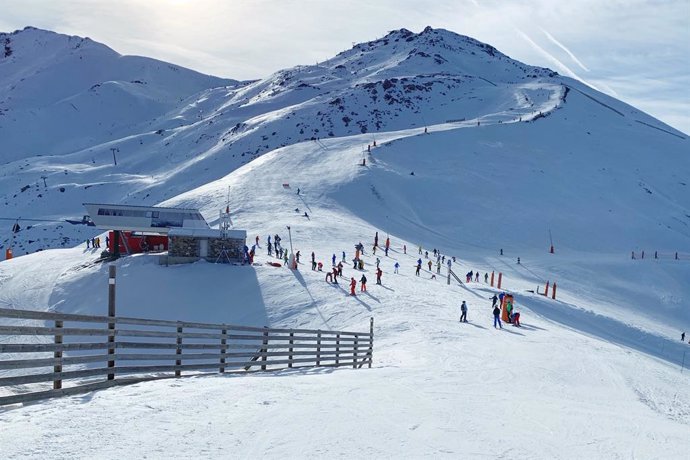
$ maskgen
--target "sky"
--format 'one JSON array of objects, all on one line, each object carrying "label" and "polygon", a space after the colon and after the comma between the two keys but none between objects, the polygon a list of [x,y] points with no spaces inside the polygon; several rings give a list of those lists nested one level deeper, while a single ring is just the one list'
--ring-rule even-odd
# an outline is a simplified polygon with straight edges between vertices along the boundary
[{"label": "sky", "polygon": [[641,109],[685,133],[690,133],[690,0],[415,0],[224,0],[0,0],[0,31],[9,32],[29,25],[72,35],[87,36],[122,53],[153,57],[214,75],[241,80],[263,78],[280,69],[325,60],[357,43],[379,38],[391,30],[405,28],[418,32],[428,25],[453,31],[493,45],[504,53],[527,64],[548,67],[575,78]]}]

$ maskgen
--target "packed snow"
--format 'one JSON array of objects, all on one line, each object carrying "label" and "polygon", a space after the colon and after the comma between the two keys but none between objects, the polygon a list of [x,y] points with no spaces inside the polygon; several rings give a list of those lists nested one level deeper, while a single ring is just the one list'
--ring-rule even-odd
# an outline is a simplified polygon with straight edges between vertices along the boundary
[{"label": "packed snow", "polygon": [[[681,134],[617,101],[542,69],[537,78],[493,87],[467,117],[444,115],[421,123],[412,115],[390,118],[378,133],[343,132],[274,148],[246,163],[236,162],[196,175],[213,154],[191,155],[185,163],[159,164],[155,179],[135,155],[123,155],[124,175],[84,165],[85,151],[49,159],[81,184],[100,179],[99,196],[113,197],[148,189],[166,206],[197,207],[214,226],[229,194],[233,226],[261,239],[255,266],[233,266],[203,262],[182,266],[160,267],[156,255],[138,255],[118,260],[118,315],[335,330],[366,330],[371,316],[376,320],[373,369],[311,369],[247,375],[203,376],[144,383],[0,410],[0,444],[6,458],[99,458],[126,455],[135,457],[346,458],[686,458],[690,447],[690,374],[684,361],[690,345],[679,340],[690,319],[684,300],[690,296],[690,261],[670,258],[631,260],[631,250],[688,253],[690,210],[688,140]],[[0,263],[1,307],[105,314],[108,270],[84,244],[66,249],[50,249]],[[400,30],[385,43],[361,44],[327,62],[335,70],[368,48],[381,55],[367,62],[367,74],[393,78],[397,55],[380,47],[433,39],[433,30],[414,35]],[[502,271],[504,289],[514,294],[523,327],[493,328],[490,297],[499,291],[484,283],[483,274]],[[298,271],[267,265],[266,236],[279,233],[288,247],[287,225],[302,262]],[[64,215],[95,192],[78,185],[67,196],[50,192],[31,215]],[[430,272],[419,246],[431,256],[434,248],[457,260],[452,269],[463,279],[469,270],[481,272],[480,282],[446,284],[445,266],[437,276],[435,261]],[[328,270],[333,253],[339,261],[346,252],[344,278],[335,286],[308,265],[312,250]],[[197,126],[189,125],[171,134],[175,155],[185,155],[185,140]],[[345,281],[367,276],[368,292],[349,297]],[[273,108],[260,124],[287,126],[289,114]],[[365,244],[364,272],[351,268],[355,243]],[[532,292],[547,281],[558,282],[557,301]],[[371,253],[376,231],[381,245],[390,235],[392,251]],[[469,304],[469,323],[459,323],[461,301]],[[384,273],[381,287],[375,284],[376,257]],[[162,156],[166,150],[158,142],[149,152]],[[424,262],[421,276],[414,276],[418,257]],[[554,237],[555,254],[549,254],[549,230]],[[517,102],[526,96],[532,102],[521,110]],[[481,46],[460,36],[456,43]],[[642,120],[668,131],[653,129],[635,121]],[[30,206],[7,198],[11,206]],[[69,231],[70,238],[88,235]],[[494,62],[486,52],[480,59]]]}]

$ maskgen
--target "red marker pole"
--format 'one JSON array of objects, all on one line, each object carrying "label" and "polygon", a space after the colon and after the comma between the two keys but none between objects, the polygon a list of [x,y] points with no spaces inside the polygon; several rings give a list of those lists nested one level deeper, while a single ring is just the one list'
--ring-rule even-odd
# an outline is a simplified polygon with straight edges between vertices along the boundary
[{"label": "red marker pole", "polygon": [[556,298],[556,291],[557,287],[556,282],[554,282],[553,287],[552,295],[552,299],[555,300]]},{"label": "red marker pole", "polygon": [[498,279],[497,288],[500,289],[501,289],[502,279],[502,272],[499,272]]},{"label": "red marker pole", "polygon": [[492,288],[494,285],[494,272],[492,271],[491,275],[491,279],[490,284]]},{"label": "red marker pole", "polygon": [[547,298],[548,296],[549,290],[549,286],[550,282],[548,280],[546,283],[545,289],[545,293],[544,294]]}]

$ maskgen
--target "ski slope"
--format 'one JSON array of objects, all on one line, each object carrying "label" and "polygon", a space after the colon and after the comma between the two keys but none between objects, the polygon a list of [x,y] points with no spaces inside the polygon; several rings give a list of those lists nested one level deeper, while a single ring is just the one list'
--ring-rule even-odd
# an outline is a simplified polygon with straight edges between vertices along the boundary
[{"label": "ski slope", "polygon": [[[235,321],[244,324],[333,329],[365,329],[370,315],[375,318],[374,369],[290,371],[268,375],[203,377],[141,384],[7,410],[0,414],[0,437],[9,457],[108,457],[124,451],[134,456],[222,456],[232,445],[233,456],[244,458],[416,457],[601,458],[683,458],[690,446],[687,435],[690,400],[687,371],[680,373],[680,360],[688,345],[677,342],[673,318],[688,319],[682,304],[665,305],[669,312],[650,316],[630,286],[620,284],[623,278],[658,276],[655,295],[671,289],[679,299],[689,295],[687,283],[690,267],[665,262],[638,264],[627,257],[567,250],[551,255],[544,248],[520,247],[516,236],[501,259],[496,250],[466,244],[458,231],[436,219],[436,231],[422,231],[417,221],[404,221],[405,209],[388,206],[388,229],[367,222],[382,208],[370,188],[372,178],[382,197],[395,186],[407,145],[445,135],[457,140],[480,127],[456,124],[386,134],[362,168],[361,136],[308,142],[271,152],[221,179],[169,201],[165,205],[198,206],[210,220],[230,190],[234,225],[262,237],[255,267],[233,267],[205,263],[173,267],[158,266],[153,256],[137,256],[118,260],[120,278],[118,296],[120,314],[211,321]],[[87,264],[96,256],[82,248],[47,251],[0,264],[3,283],[2,303],[82,312],[101,313],[105,305],[106,266]],[[489,297],[496,291],[482,282],[450,286],[426,271],[414,277],[418,243],[460,257],[454,269],[461,276],[468,270],[503,270],[505,287],[515,294],[524,327],[492,328]],[[365,272],[369,280],[369,291],[350,298],[344,284],[326,284],[323,274],[308,269],[310,251],[328,268],[331,255],[352,257],[355,242],[366,243]],[[285,225],[291,225],[294,248],[303,254],[299,272],[265,265],[265,236],[280,233],[286,243]],[[24,294],[34,258],[49,272],[73,263],[54,284],[39,288],[31,297]],[[382,259],[383,286],[376,286],[370,244],[377,229],[382,242],[390,229],[392,251]],[[548,271],[558,271],[560,300],[553,301],[525,291]],[[421,212],[433,201],[424,193],[407,199],[408,208]],[[470,323],[458,324],[460,301],[468,301]],[[582,275],[597,276],[602,285],[617,284],[616,289],[594,288]],[[519,246],[523,263],[518,268],[511,252]],[[344,278],[362,276],[347,263]],[[398,275],[392,274],[395,260],[402,266]]]},{"label": "ski slope", "polygon": [[[261,238],[254,267],[204,263],[164,268],[152,254],[118,260],[118,315],[284,327],[363,330],[376,318],[373,369],[317,369],[245,376],[209,376],[146,383],[0,410],[0,444],[6,458],[100,458],[127,455],[137,457],[341,458],[686,458],[690,445],[690,371],[681,369],[690,345],[679,341],[681,330],[689,331],[690,265],[687,260],[630,260],[630,250],[684,251],[690,238],[689,150],[686,136],[617,101],[575,82],[513,61],[479,42],[432,28],[418,35],[398,30],[377,41],[361,44],[317,66],[297,67],[235,89],[208,89],[152,122],[150,130],[93,147],[101,155],[93,164],[90,149],[8,163],[0,180],[6,211],[27,216],[73,217],[82,201],[107,200],[199,208],[213,226],[228,197],[234,226]],[[0,263],[0,306],[103,315],[106,307],[107,266],[95,262],[98,254],[77,243],[95,230],[44,224],[17,234],[27,250],[62,244],[66,249],[48,249]],[[410,105],[392,105],[377,131],[334,123],[333,136],[316,135],[342,110],[328,102],[340,96],[345,111],[364,110],[364,90],[395,96],[395,85],[383,90],[384,81],[406,76],[420,85],[439,76],[417,74],[432,62],[456,72],[442,75],[445,92],[456,76],[475,75],[456,87],[458,100],[442,108],[440,91]],[[458,258],[452,269],[462,278],[467,271],[503,272],[504,289],[514,294],[524,327],[493,329],[489,297],[498,291],[482,282],[458,285],[426,271],[414,276],[418,245]],[[288,247],[287,225],[302,261],[299,271],[267,266],[266,237],[278,233]],[[350,268],[356,242],[364,243],[368,292],[349,297],[345,281],[363,274]],[[345,278],[334,286],[308,267],[312,250],[326,268],[346,251]],[[387,258],[379,250],[384,285],[375,286],[375,256],[370,252],[376,230],[381,244],[389,234],[393,246]],[[557,301],[531,292],[548,280],[559,284]],[[122,154],[117,169],[102,158],[116,145]],[[38,178],[50,170],[49,186],[19,187]],[[462,300],[469,304],[469,324],[458,323]],[[557,253],[548,254],[550,229]],[[374,124],[377,118],[369,112],[361,117]]]}]

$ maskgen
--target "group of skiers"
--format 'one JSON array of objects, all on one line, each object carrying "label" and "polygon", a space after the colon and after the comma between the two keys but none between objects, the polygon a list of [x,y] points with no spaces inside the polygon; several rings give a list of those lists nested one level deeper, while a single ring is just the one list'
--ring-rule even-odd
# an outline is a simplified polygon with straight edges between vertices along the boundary
[{"label": "group of skiers", "polygon": [[[477,271],[471,271],[467,273],[466,274],[466,282],[468,283],[473,281],[474,280],[475,282],[479,282],[480,278],[480,273],[477,269]],[[485,272],[484,275],[484,283],[488,283],[489,274]]]},{"label": "group of skiers", "polygon": [[[85,240],[87,249],[94,248],[92,249],[101,248],[101,241],[100,237],[93,237],[93,238]],[[108,246],[109,242],[109,237],[106,236],[106,246]]]},{"label": "group of skiers", "polygon": [[[493,323],[493,327],[502,329],[503,325],[501,321],[501,307],[505,293],[501,292],[498,296],[495,294],[488,299],[492,301],[491,307],[494,320]],[[515,311],[512,303],[508,302],[505,307],[508,311],[508,322],[517,327],[521,327],[520,320],[520,312]],[[463,299],[460,309],[461,313],[460,322],[467,322],[467,317],[468,307],[465,301]],[[501,302],[499,305],[499,299]]]}]

